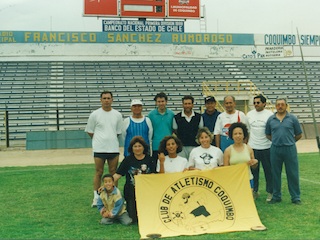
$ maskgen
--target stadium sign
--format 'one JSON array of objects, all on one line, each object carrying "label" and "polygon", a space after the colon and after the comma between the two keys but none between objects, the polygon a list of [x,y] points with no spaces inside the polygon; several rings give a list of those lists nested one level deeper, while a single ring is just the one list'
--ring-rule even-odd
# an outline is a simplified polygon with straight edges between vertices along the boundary
[{"label": "stadium sign", "polygon": [[59,43],[63,44],[68,43],[93,43],[110,44],[114,43],[121,44],[125,43],[130,44],[153,44],[196,45],[202,44],[205,45],[254,45],[254,34],[236,34],[214,33],[166,33],[168,32],[159,33],[149,32],[151,33],[141,32],[61,32],[29,31],[0,31],[0,44],[5,43]]},{"label": "stadium sign", "polygon": [[200,18],[200,0],[84,0],[84,16],[101,16],[119,18],[127,17],[128,18],[136,17],[141,18],[159,18],[163,19],[167,18],[198,19]]},{"label": "stadium sign", "polygon": [[102,31],[105,32],[162,32],[183,33],[184,31],[184,22],[182,21],[154,21],[132,20],[102,20]]}]

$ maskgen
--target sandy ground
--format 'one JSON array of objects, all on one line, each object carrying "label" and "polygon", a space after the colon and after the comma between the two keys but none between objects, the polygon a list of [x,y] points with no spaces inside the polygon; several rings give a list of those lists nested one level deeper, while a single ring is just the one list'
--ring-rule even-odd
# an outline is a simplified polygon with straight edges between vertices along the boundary
[{"label": "sandy ground", "polygon": [[[91,148],[77,149],[64,149],[42,150],[26,150],[19,148],[10,148],[8,149],[2,149],[0,152],[0,167],[27,166],[36,166],[53,165],[76,164],[88,164],[93,163],[92,151]],[[297,142],[298,153],[315,152],[319,152],[316,141],[317,140],[313,139],[311,140],[301,140]],[[123,159],[122,151],[121,150],[120,159]]]}]

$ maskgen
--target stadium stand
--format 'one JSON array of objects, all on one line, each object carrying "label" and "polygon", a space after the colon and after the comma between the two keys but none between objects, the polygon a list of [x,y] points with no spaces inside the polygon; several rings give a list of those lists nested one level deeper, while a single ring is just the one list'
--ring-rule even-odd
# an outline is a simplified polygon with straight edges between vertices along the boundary
[{"label": "stadium stand", "polygon": [[[217,61],[189,61],[184,61],[49,61],[45,62],[39,61],[0,62],[0,111],[8,114],[8,124],[10,141],[25,141],[26,133],[30,131],[63,130],[83,130],[90,112],[100,107],[99,96],[102,90],[111,90],[114,94],[114,108],[118,109],[126,118],[130,113],[130,101],[134,98],[141,98],[144,103],[144,114],[154,108],[153,96],[158,92],[163,91],[169,95],[169,107],[176,112],[181,111],[181,99],[183,95],[190,94],[195,97],[195,109],[200,111],[203,101],[202,82],[207,81],[217,81],[223,83],[227,81],[240,81],[249,80],[273,103],[277,97],[287,97],[290,104],[290,111],[297,115],[301,123],[312,124],[312,115],[302,62],[296,61],[233,61],[229,62]],[[315,109],[315,116],[318,120],[320,116],[320,85],[319,78],[320,68],[318,62],[306,62],[307,76],[310,83],[310,90]],[[0,138],[4,141],[5,133],[5,121],[0,122]],[[232,88],[225,88],[221,95],[232,94]]]}]

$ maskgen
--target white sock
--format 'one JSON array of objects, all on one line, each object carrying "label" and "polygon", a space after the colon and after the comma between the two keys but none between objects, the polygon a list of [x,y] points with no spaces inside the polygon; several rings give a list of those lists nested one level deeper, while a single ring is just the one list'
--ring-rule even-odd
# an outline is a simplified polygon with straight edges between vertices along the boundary
[{"label": "white sock", "polygon": [[99,196],[97,191],[95,189],[94,191],[94,197],[96,200]]}]

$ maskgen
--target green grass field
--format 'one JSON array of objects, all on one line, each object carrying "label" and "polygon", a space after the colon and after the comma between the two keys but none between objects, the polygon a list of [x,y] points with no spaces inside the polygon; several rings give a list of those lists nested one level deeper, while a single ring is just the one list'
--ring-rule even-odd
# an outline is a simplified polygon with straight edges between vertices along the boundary
[{"label": "green grass field", "polygon": [[[0,239],[136,239],[140,238],[137,225],[125,226],[114,224],[110,226],[99,225],[100,217],[96,208],[91,208],[92,195],[92,182],[94,170],[93,164],[52,166],[38,167],[10,167],[0,168],[0,181],[1,185],[0,192]],[[318,153],[299,154],[300,165],[301,191],[302,206],[291,204],[285,174],[283,174],[283,200],[280,204],[270,205],[265,202],[266,195],[264,191],[265,185],[263,173],[260,177],[260,197],[255,201],[261,221],[268,229],[264,231],[240,232],[217,234],[207,234],[187,237],[183,236],[169,239],[294,239],[320,239],[320,203],[319,199],[320,189],[320,157]],[[124,177],[119,184],[121,190],[123,186]]]}]

